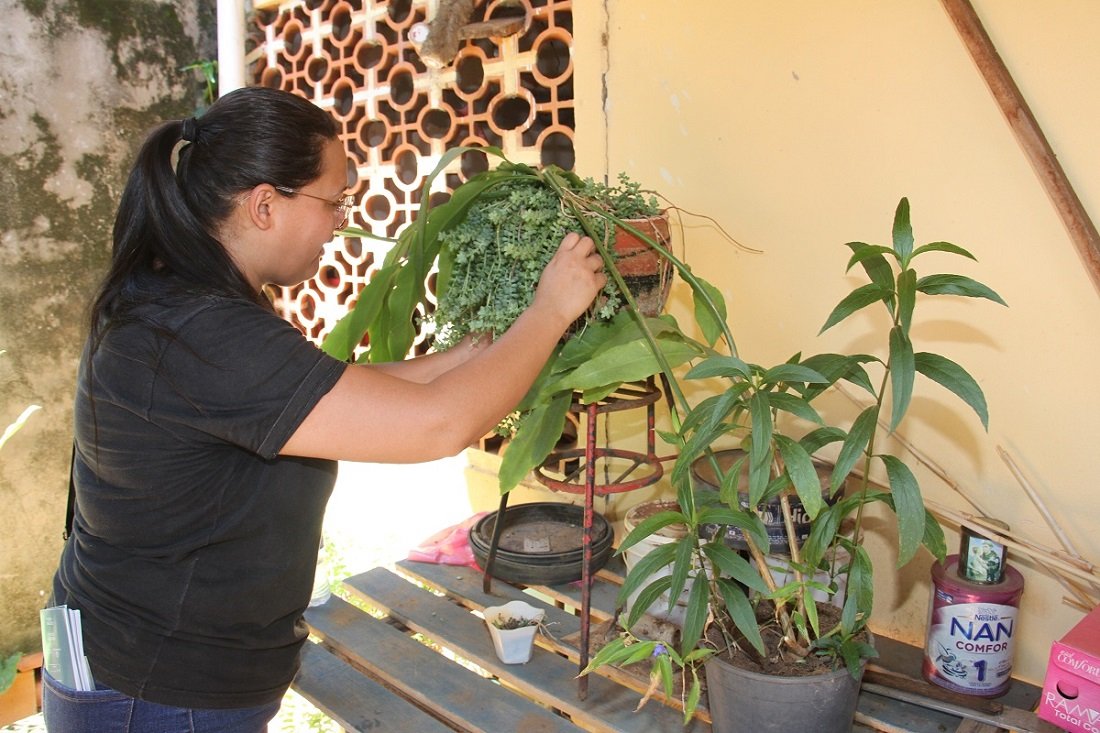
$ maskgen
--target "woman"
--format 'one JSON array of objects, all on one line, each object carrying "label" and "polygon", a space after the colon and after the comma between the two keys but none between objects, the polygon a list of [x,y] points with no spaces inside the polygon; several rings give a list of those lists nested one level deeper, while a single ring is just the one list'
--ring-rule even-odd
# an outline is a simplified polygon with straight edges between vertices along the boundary
[{"label": "woman", "polygon": [[275,313],[261,291],[266,284],[293,285],[315,273],[322,246],[346,220],[347,161],[331,117],[306,101],[285,92],[250,87],[225,95],[200,118],[166,123],[151,134],[139,152],[116,214],[112,266],[92,305],[90,335],[79,374],[75,410],[75,520],[54,583],[54,602],[81,610],[85,648],[98,689],[93,692],[74,692],[47,678],[44,711],[50,731],[263,731],[296,672],[325,505],[335,480],[336,459],[378,462],[422,461],[455,454],[493,427],[524,395],[566,327],[589,306],[606,279],[591,240],[569,234],[544,272],[530,308],[497,340],[470,341],[446,352],[390,365],[348,365],[326,356]]}]

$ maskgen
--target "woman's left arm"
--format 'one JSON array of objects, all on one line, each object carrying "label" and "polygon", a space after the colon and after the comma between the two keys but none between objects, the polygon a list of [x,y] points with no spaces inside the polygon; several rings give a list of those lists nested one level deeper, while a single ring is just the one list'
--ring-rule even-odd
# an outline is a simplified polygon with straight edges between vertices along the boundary
[{"label": "woman's left arm", "polygon": [[421,383],[428,383],[440,375],[469,360],[492,341],[491,336],[484,334],[467,336],[448,350],[440,352],[435,352],[405,360],[373,364],[369,367],[407,381]]}]

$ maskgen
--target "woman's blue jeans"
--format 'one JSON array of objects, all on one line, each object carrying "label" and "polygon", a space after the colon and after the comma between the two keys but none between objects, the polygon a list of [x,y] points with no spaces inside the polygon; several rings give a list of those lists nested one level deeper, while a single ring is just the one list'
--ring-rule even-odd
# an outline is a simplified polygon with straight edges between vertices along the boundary
[{"label": "woman's blue jeans", "polygon": [[62,685],[43,671],[43,713],[48,733],[265,733],[267,724],[279,711],[280,701],[253,708],[231,709],[193,709],[173,707],[140,700],[98,685],[96,691],[77,691]]}]

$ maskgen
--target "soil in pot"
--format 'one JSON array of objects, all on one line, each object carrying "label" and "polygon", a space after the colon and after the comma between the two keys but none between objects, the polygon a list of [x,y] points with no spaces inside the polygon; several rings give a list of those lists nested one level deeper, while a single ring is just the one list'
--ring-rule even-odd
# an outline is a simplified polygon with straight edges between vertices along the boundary
[{"label": "soil in pot", "polygon": [[[804,658],[799,658],[788,650],[781,648],[782,633],[775,619],[772,603],[765,601],[757,605],[756,614],[766,652],[762,658],[751,645],[744,641],[739,633],[734,632],[740,648],[733,647],[721,652],[717,655],[722,661],[745,670],[762,674],[781,676],[808,676],[828,673],[833,670],[834,662],[832,658],[811,654]],[[817,603],[821,629],[831,628],[839,623],[842,610],[830,604]],[[719,630],[712,625],[707,631],[707,641],[712,647],[721,649],[726,646]],[[871,635],[864,629],[860,641],[870,643]]]}]

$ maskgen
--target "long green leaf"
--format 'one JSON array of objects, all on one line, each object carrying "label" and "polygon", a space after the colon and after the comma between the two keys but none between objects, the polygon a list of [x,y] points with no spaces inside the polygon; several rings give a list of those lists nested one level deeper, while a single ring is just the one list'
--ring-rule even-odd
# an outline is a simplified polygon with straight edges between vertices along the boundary
[{"label": "long green leaf", "polygon": [[391,288],[400,268],[396,263],[380,268],[373,277],[370,285],[362,290],[353,308],[334,325],[322,344],[322,349],[331,356],[342,361],[350,361],[363,336],[380,314],[387,291]]},{"label": "long green leaf", "polygon": [[725,355],[718,355],[705,358],[688,370],[685,375],[685,379],[697,379],[715,377],[727,377],[749,379],[752,373],[751,366],[737,357]]},{"label": "long green leaf", "polygon": [[973,409],[981,421],[983,426],[988,430],[988,412],[984,394],[977,382],[961,366],[947,358],[934,353],[920,352],[914,355],[914,363],[916,371],[931,379],[955,394]]},{"label": "long green leaf", "polygon": [[922,245],[915,248],[910,258],[910,261],[918,255],[926,252],[935,251],[957,254],[975,261],[977,259],[967,250],[954,244],[947,242],[940,241]]},{"label": "long green leaf", "polygon": [[811,457],[799,443],[784,435],[776,434],[775,439],[787,472],[790,477],[803,508],[811,520],[816,518],[825,505],[821,495],[821,483]]},{"label": "long green leaf", "polygon": [[925,534],[925,509],[917,481],[910,469],[900,459],[888,454],[879,456],[885,465],[898,521],[899,543],[898,567],[902,567],[914,557]]},{"label": "long green leaf", "polygon": [[968,277],[950,274],[937,274],[921,278],[917,281],[916,289],[920,292],[931,295],[940,295],[944,294],[987,299],[1002,305],[1008,305],[995,291],[981,283]]},{"label": "long green leaf", "polygon": [[903,331],[908,334],[911,324],[915,304],[916,290],[915,286],[916,280],[916,272],[911,269],[906,269],[899,273],[897,283],[898,321]]},{"label": "long green leaf", "polygon": [[671,575],[664,575],[653,580],[639,591],[631,604],[630,611],[626,618],[627,628],[633,628],[638,622],[663,596],[667,598],[672,581]]},{"label": "long green leaf", "polygon": [[682,654],[686,654],[696,647],[702,636],[703,629],[709,612],[708,593],[706,582],[696,582],[692,584],[684,619],[681,629],[681,640],[680,649]]},{"label": "long green leaf", "polygon": [[764,645],[756,619],[755,610],[742,590],[729,580],[719,577],[717,584],[728,614],[737,628],[760,654],[765,654]]},{"label": "long green leaf", "polygon": [[891,420],[889,429],[892,433],[905,415],[911,400],[915,378],[915,359],[912,345],[904,329],[900,325],[892,328],[889,337],[891,393],[892,403]]},{"label": "long green leaf", "polygon": [[863,545],[856,545],[849,562],[849,571],[847,577],[846,600],[842,613],[842,624],[846,634],[853,634],[865,625],[872,612],[874,595],[872,565],[870,558]]},{"label": "long green leaf", "polygon": [[[701,290],[705,292],[705,297],[696,289],[692,289],[694,318],[709,345],[714,346],[723,333],[722,325],[726,318],[726,306],[724,298],[720,291],[710,283],[701,278],[695,277]],[[708,297],[710,302],[706,302]]]},{"label": "long green leaf", "polygon": [[669,609],[671,610],[675,598],[679,597],[692,573],[695,564],[695,543],[692,539],[676,542],[677,551],[672,565]]},{"label": "long green leaf", "polygon": [[707,557],[721,572],[723,576],[730,577],[745,586],[761,593],[768,592],[767,585],[755,568],[746,560],[723,543],[719,542],[709,542],[703,545],[703,550]]},{"label": "long green leaf", "polygon": [[793,414],[804,420],[818,424],[823,424],[823,420],[819,414],[812,406],[809,400],[787,393],[770,393],[769,401],[772,408]]},{"label": "long green leaf", "polygon": [[851,471],[855,464],[861,456],[875,430],[878,412],[878,405],[872,405],[864,410],[856,419],[848,433],[840,450],[835,466],[831,482],[831,493],[835,493]]},{"label": "long green leaf", "polygon": [[[661,372],[662,367],[649,345],[645,341],[638,340],[604,350],[585,363],[560,376],[553,386],[554,390],[581,390],[605,386],[612,383],[640,380]],[[684,363],[699,355],[697,346],[686,342],[658,338],[658,345],[668,364],[674,367]]]},{"label": "long green leaf", "polygon": [[571,399],[570,393],[563,393],[544,405],[537,407],[523,420],[503,454],[498,475],[499,487],[502,494],[508,492],[522,481],[529,471],[543,462],[552,451],[560,437]]},{"label": "long green leaf", "polygon": [[907,266],[913,249],[914,241],[913,231],[910,220],[910,209],[908,199],[903,197],[896,208],[892,231],[893,248],[898,253],[900,262],[903,268]]},{"label": "long green leaf", "polygon": [[894,294],[892,289],[886,289],[876,283],[869,283],[854,290],[845,297],[833,310],[820,330],[819,334],[865,307],[877,302],[884,302],[892,312],[892,299]]},{"label": "long green leaf", "polygon": [[642,540],[658,532],[666,527],[677,524],[686,524],[690,521],[683,513],[676,511],[662,511],[647,517],[634,528],[622,541],[617,550],[617,554],[621,554]]},{"label": "long green leaf", "polygon": [[627,574],[618,594],[618,604],[623,604],[627,598],[646,583],[650,577],[673,562],[677,548],[677,543],[667,543],[656,547],[645,555]]}]

